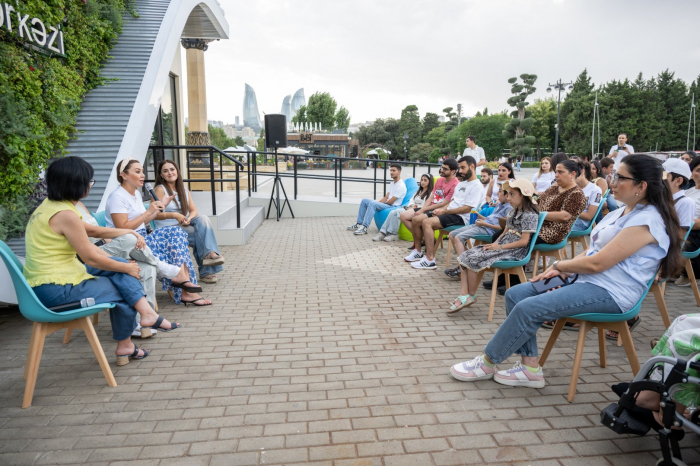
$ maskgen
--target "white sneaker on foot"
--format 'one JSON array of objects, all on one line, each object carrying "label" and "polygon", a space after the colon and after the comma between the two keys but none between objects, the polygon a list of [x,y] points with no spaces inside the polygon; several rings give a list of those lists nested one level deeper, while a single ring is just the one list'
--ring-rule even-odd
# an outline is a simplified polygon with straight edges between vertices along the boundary
[{"label": "white sneaker on foot", "polygon": [[423,259],[419,261],[415,261],[411,263],[411,266],[416,269],[424,269],[433,270],[437,268],[437,266],[435,260],[431,261],[427,259]]},{"label": "white sneaker on foot", "polygon": [[675,285],[681,287],[686,287],[691,285],[690,281],[688,277],[684,275],[682,275],[675,281]]},{"label": "white sneaker on foot", "polygon": [[413,249],[411,253],[403,259],[408,262],[413,262],[418,261],[424,257],[424,254],[419,251],[415,249]]},{"label": "white sneaker on foot", "polygon": [[380,232],[373,238],[373,241],[378,242],[378,241],[382,241],[385,237],[386,236],[384,233]]},{"label": "white sneaker on foot", "polygon": [[396,235],[388,235],[383,238],[383,241],[388,242],[392,242],[397,240],[398,238],[398,236]]},{"label": "white sneaker on foot", "polygon": [[360,226],[354,233],[354,235],[360,235],[367,234],[368,232],[367,226],[361,225]]},{"label": "white sneaker on foot", "polygon": [[451,376],[456,379],[462,381],[473,381],[493,378],[496,371],[496,367],[488,367],[483,360],[482,356],[476,356],[474,359],[457,364],[453,366],[450,371]]},{"label": "white sneaker on foot", "polygon": [[358,223],[356,223],[347,227],[345,228],[350,231],[354,231],[360,228],[362,225]]},{"label": "white sneaker on foot", "polygon": [[533,373],[519,361],[510,369],[496,372],[494,376],[494,381],[504,385],[513,386],[518,386],[534,388],[542,388],[545,386],[545,382],[541,365],[538,369],[538,373]]}]

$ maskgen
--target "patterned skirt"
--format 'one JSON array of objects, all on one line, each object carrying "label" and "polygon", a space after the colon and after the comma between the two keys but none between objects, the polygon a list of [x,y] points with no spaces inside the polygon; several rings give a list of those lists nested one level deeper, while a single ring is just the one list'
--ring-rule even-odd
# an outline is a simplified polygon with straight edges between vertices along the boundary
[{"label": "patterned skirt", "polygon": [[[193,265],[188,245],[188,237],[186,232],[179,226],[166,226],[154,230],[150,235],[146,235],[146,231],[143,229],[137,231],[145,238],[146,243],[156,257],[160,260],[172,265],[180,266],[184,263],[188,269],[190,282],[197,284],[196,274]],[[181,303],[182,289],[173,287],[170,279],[164,278],[160,278],[163,291],[172,291],[174,300],[177,305]]]},{"label": "patterned skirt", "polygon": [[[515,249],[495,250],[484,250],[482,244],[466,251],[459,256],[458,261],[463,268],[477,272],[490,267],[494,263],[498,261],[511,260],[521,260],[525,258],[528,251],[528,247],[524,247]],[[519,240],[521,238],[514,233],[509,232],[499,238],[498,244],[508,244]]]}]

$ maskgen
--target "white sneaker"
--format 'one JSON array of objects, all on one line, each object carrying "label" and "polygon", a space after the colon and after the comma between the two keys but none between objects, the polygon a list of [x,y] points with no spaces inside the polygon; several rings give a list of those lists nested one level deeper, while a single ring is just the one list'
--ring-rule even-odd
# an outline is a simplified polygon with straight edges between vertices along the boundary
[{"label": "white sneaker", "polygon": [[378,242],[378,241],[382,241],[386,236],[385,234],[380,232],[373,238],[373,241]]},{"label": "white sneaker", "polygon": [[[135,337],[141,337],[141,325],[137,323],[137,325],[135,329],[132,333],[132,336]],[[154,335],[158,332],[157,331],[156,329],[151,329],[151,334]]]},{"label": "white sneaker", "polygon": [[414,262],[418,261],[424,257],[424,254],[419,251],[415,249],[413,249],[411,253],[403,259],[406,261],[409,262]]},{"label": "white sneaker", "polygon": [[424,269],[433,270],[437,268],[436,262],[434,260],[430,261],[426,259],[423,259],[419,261],[415,261],[411,263],[411,266],[416,269]]},{"label": "white sneaker", "polygon": [[354,235],[360,235],[367,234],[368,232],[368,228],[362,225],[354,232]]},{"label": "white sneaker", "polygon": [[362,225],[358,223],[356,223],[347,227],[346,228],[347,230],[352,231],[359,229]]},{"label": "white sneaker", "polygon": [[396,235],[388,235],[383,238],[383,241],[388,242],[392,242],[397,240],[398,238],[398,236]]},{"label": "white sneaker", "polygon": [[483,360],[481,355],[474,358],[474,359],[457,364],[453,366],[450,371],[451,376],[456,379],[462,381],[473,381],[493,378],[496,371],[496,367],[488,367]]},{"label": "white sneaker", "polygon": [[681,287],[686,287],[691,285],[690,281],[688,277],[684,275],[682,275],[675,281],[675,285]]},{"label": "white sneaker", "polygon": [[510,369],[496,372],[494,376],[494,381],[504,385],[513,386],[517,386],[535,388],[543,388],[545,384],[542,368],[538,366],[538,373],[533,373],[528,369],[519,361]]}]

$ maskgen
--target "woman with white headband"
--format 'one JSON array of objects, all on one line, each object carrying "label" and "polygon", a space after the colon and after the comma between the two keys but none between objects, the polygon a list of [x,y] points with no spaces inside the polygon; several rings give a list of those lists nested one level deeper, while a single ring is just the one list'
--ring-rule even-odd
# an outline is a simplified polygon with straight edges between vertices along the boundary
[{"label": "woman with white headband", "polygon": [[170,201],[172,197],[166,196],[160,201],[152,201],[147,210],[144,206],[139,188],[143,187],[145,178],[142,165],[136,160],[128,158],[119,162],[117,166],[117,178],[121,186],[111,193],[107,201],[105,216],[107,226],[115,228],[133,229],[146,238],[147,245],[158,259],[179,267],[184,264],[189,274],[189,279],[185,281],[174,281],[173,277],[161,276],[162,289],[171,292],[175,303],[193,304],[197,306],[210,306],[213,302],[198,295],[203,290],[198,284],[189,251],[187,234],[180,228],[176,226],[170,226],[158,228],[150,235],[146,235],[146,225],[155,219]]}]

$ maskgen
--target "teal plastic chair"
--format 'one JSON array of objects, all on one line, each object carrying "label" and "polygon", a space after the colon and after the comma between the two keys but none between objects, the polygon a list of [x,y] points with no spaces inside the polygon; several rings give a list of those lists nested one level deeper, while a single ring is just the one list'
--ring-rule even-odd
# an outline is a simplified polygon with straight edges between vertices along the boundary
[{"label": "teal plastic chair", "polygon": [[[535,232],[530,239],[530,243],[527,254],[522,260],[502,261],[497,261],[489,268],[483,270],[478,273],[477,281],[477,285],[480,284],[485,272],[489,271],[493,271],[493,283],[497,285],[499,274],[505,274],[506,280],[506,289],[510,288],[510,275],[515,274],[519,276],[521,283],[525,283],[527,281],[523,267],[529,262],[538,236],[546,216],[546,212],[540,212],[537,227]],[[488,318],[489,323],[492,320],[497,292],[497,286],[493,286],[491,295]]]},{"label": "teal plastic chair", "polygon": [[17,297],[20,311],[24,317],[33,322],[33,326],[30,343],[24,374],[26,382],[22,408],[31,406],[42,353],[46,336],[59,330],[76,328],[83,329],[96,357],[109,386],[113,388],[117,385],[91,321],[89,317],[103,310],[114,308],[114,304],[106,303],[64,312],[54,312],[45,307],[38,299],[23,275],[23,265],[16,256],[4,242],[0,241],[0,256],[8,270],[12,280]]},{"label": "teal plastic chair", "polygon": [[606,367],[605,329],[617,332],[625,349],[634,376],[640,370],[640,366],[627,321],[636,317],[639,313],[644,300],[655,281],[655,275],[648,283],[645,291],[633,308],[626,312],[618,314],[600,313],[584,313],[558,319],[540,358],[539,364],[543,367],[564,326],[568,322],[579,324],[579,331],[567,401],[573,402],[575,395],[587,332],[593,328],[598,328],[598,337],[600,357],[600,365],[602,369]]},{"label": "teal plastic chair", "polygon": [[[405,206],[409,205],[411,200],[415,195],[419,188],[418,184],[414,178],[411,177],[404,180],[407,190],[406,194],[402,201],[401,206]],[[376,226],[379,231],[388,217],[389,213],[393,210],[399,209],[399,206],[395,206],[379,211],[377,211],[374,216],[374,221]]]},{"label": "teal plastic chair", "polygon": [[[682,251],[682,255],[685,259],[685,269],[689,279],[691,287],[693,291],[696,301],[697,306],[700,306],[700,292],[696,281],[696,277],[694,273],[691,260],[697,258],[700,254],[700,248],[694,251]],[[685,237],[686,241],[689,234],[693,227],[692,223]]]},{"label": "teal plastic chair", "polygon": [[99,211],[101,212],[91,213],[93,217],[97,222],[100,227],[106,227],[106,224],[105,211]]},{"label": "teal plastic chair", "polygon": [[[543,264],[543,270],[546,270],[546,257],[552,257],[558,260],[564,260],[566,252],[565,249],[568,240],[572,232],[570,229],[566,236],[560,243],[554,244],[538,244],[534,246],[534,259],[532,275],[533,279],[536,275],[539,268],[539,259],[542,258]],[[578,215],[574,222],[575,223],[578,219]]]},{"label": "teal plastic chair", "polygon": [[577,243],[582,244],[583,250],[587,250],[588,246],[586,239],[590,234],[596,222],[595,221],[597,218],[606,202],[610,192],[609,188],[604,194],[589,226],[586,230],[581,231],[575,230],[570,232],[569,239],[569,243],[571,247],[571,258],[575,257],[575,249]]}]

